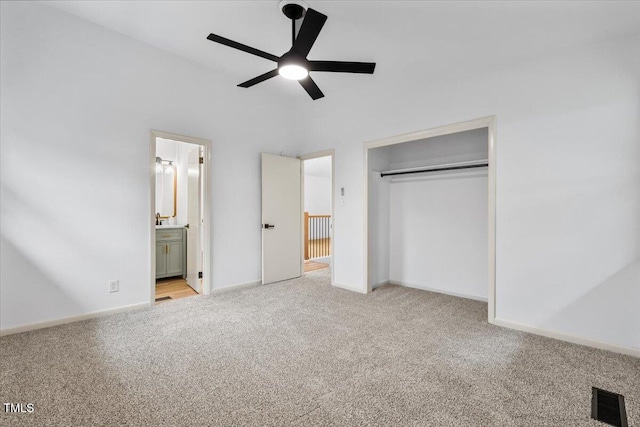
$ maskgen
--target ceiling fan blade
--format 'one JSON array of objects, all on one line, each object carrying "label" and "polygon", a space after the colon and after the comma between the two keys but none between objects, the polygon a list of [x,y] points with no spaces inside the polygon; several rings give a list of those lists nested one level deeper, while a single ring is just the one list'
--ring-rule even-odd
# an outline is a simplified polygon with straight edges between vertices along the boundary
[{"label": "ceiling fan blade", "polygon": [[317,85],[309,75],[308,77],[298,81],[306,91],[311,97],[314,101],[325,96],[324,95]]},{"label": "ceiling fan blade", "polygon": [[274,69],[274,70],[268,72],[249,80],[238,85],[238,87],[248,88],[254,85],[262,82],[278,75],[278,69]]},{"label": "ceiling fan blade", "polygon": [[327,19],[327,16],[313,9],[309,8],[306,12],[304,19],[298,34],[294,42],[293,49],[295,51],[306,58],[309,52],[316,40]]},{"label": "ceiling fan blade", "polygon": [[358,62],[332,61],[309,61],[309,71],[339,72],[346,73],[358,73],[373,74],[375,69],[376,63]]},{"label": "ceiling fan blade", "polygon": [[232,48],[237,49],[257,56],[276,62],[281,58],[271,54],[251,47],[217,35],[211,33],[207,38],[208,39],[214,42],[222,44]]}]

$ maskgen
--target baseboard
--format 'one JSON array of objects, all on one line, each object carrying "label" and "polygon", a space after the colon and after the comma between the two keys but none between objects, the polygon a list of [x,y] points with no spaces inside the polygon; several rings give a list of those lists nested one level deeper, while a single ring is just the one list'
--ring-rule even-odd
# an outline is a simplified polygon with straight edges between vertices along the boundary
[{"label": "baseboard", "polygon": [[492,323],[498,326],[530,333],[575,344],[587,346],[622,354],[640,358],[640,348],[636,348],[603,342],[589,338],[578,336],[541,328],[534,327],[497,318]]},{"label": "baseboard", "polygon": [[366,289],[364,292],[362,289],[355,287],[351,285],[340,284],[336,282],[332,282],[332,286],[343,289],[363,294],[367,294]]},{"label": "baseboard", "polygon": [[450,291],[448,291],[421,285],[409,282],[406,282],[390,280],[389,283],[391,284],[403,286],[427,291],[437,293],[468,299],[484,302],[488,302],[488,298],[472,295]]},{"label": "baseboard", "polygon": [[148,302],[143,302],[110,309],[100,310],[79,315],[62,318],[19,326],[4,329],[0,329],[0,336],[4,336],[41,329],[91,319],[130,311],[148,307],[150,306]]},{"label": "baseboard", "polygon": [[262,284],[262,280],[256,280],[258,281],[253,281],[236,284],[231,285],[220,288],[214,289],[211,291],[210,295],[214,295],[244,288],[248,288],[255,287]]},{"label": "baseboard", "polygon": [[373,285],[372,286],[372,290],[385,285],[392,284],[389,280],[385,280]]}]

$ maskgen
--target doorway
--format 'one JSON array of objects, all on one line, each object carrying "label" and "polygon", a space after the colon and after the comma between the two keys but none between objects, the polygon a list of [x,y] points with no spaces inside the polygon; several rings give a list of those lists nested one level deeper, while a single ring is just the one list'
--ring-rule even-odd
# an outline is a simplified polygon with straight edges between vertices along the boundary
[{"label": "doorway", "polygon": [[482,300],[488,302],[488,321],[493,324],[495,317],[495,219],[496,117],[489,117],[370,142],[364,144],[365,246],[364,275],[368,292],[381,285],[392,284],[408,286],[462,297]]},{"label": "doorway", "polygon": [[209,211],[210,201],[208,181],[209,171],[210,141],[157,131],[152,131],[150,149],[151,172],[150,176],[151,222],[151,269],[150,304],[162,303],[176,299],[210,293],[210,262]]},{"label": "doorway", "polygon": [[333,244],[333,155],[333,150],[311,154],[299,157],[302,161],[303,197],[303,270],[305,274],[311,273],[316,274],[331,274],[332,268]]},{"label": "doorway", "polygon": [[[334,202],[333,189],[335,184],[334,177],[334,150],[328,150],[294,158],[266,153],[262,153],[261,159],[262,189],[262,207],[261,211],[262,223],[262,284],[268,284],[298,277],[304,274],[305,261],[313,262],[313,271],[308,271],[309,274],[325,274],[330,277],[333,285],[333,212]],[[304,213],[304,199],[305,161],[324,157],[329,158],[319,162],[323,171],[328,166],[329,170],[322,172],[324,195],[329,194],[329,200],[322,198],[324,206],[319,214],[312,212]],[[317,223],[305,222],[309,221],[309,217],[318,218]],[[325,184],[330,183],[329,189]]]}]

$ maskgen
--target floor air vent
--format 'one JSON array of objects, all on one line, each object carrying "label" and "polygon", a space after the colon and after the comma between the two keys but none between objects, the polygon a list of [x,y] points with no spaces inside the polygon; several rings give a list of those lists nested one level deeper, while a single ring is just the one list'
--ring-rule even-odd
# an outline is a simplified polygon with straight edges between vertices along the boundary
[{"label": "floor air vent", "polygon": [[624,398],[622,395],[593,387],[592,390],[592,408],[591,417],[594,419],[613,426],[624,427],[628,427]]},{"label": "floor air vent", "polygon": [[172,299],[171,296],[166,296],[164,297],[156,298],[155,301],[156,302],[164,301]]}]

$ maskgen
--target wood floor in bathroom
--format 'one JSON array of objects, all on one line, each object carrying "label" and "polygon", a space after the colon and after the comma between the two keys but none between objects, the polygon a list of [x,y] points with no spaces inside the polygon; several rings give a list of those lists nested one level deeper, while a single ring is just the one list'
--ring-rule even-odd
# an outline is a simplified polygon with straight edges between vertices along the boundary
[{"label": "wood floor in bathroom", "polygon": [[[177,299],[198,295],[199,294],[188,285],[185,279],[180,277],[176,278],[157,279],[156,283],[156,290],[155,295],[157,304]],[[170,297],[170,299],[165,299],[158,301],[160,299],[165,297]]]}]

